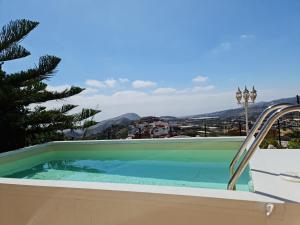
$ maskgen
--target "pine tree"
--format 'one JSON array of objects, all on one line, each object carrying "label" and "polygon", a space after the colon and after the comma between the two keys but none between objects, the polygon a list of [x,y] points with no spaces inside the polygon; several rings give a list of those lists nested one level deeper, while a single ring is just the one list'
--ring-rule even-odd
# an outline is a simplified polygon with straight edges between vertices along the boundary
[{"label": "pine tree", "polygon": [[[28,145],[40,143],[63,138],[62,130],[81,127],[81,122],[92,117],[100,111],[92,109],[84,109],[79,113],[71,114],[68,112],[76,107],[76,105],[63,105],[61,108],[48,110],[38,104],[53,100],[61,100],[77,94],[83,91],[83,88],[73,86],[60,92],[48,90],[45,81],[53,76],[61,59],[55,56],[47,55],[40,57],[38,65],[30,69],[10,74],[3,71],[2,66],[5,62],[29,56],[30,52],[20,45],[19,42],[26,37],[28,33],[38,26],[38,22],[23,19],[10,22],[0,30],[0,152],[18,148]],[[85,122],[84,127],[88,124],[93,124],[93,122]]]}]

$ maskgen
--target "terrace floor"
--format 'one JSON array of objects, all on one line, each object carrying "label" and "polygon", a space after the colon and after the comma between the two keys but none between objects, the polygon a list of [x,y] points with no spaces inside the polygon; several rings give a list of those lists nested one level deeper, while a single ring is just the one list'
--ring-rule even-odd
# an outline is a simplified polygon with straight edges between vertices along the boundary
[{"label": "terrace floor", "polygon": [[281,150],[275,149],[269,150],[261,150],[257,151],[253,157],[250,162],[251,173],[253,185],[255,193],[263,195],[283,201],[288,202],[300,202],[300,149],[295,150],[287,149]]}]

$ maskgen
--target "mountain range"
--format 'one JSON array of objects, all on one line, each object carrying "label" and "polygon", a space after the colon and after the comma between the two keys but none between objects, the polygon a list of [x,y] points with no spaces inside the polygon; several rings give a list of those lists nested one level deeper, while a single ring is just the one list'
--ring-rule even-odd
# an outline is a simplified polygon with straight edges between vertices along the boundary
[{"label": "mountain range", "polygon": [[141,117],[135,113],[125,113],[127,114],[120,115],[120,116],[98,122],[97,124],[88,128],[87,127],[86,134],[88,136],[92,136],[102,132],[111,127],[114,125],[120,125],[127,126],[133,121],[139,120]]},{"label": "mountain range", "polygon": [[76,139],[80,139],[84,136],[88,137],[95,136],[100,133],[101,133],[107,129],[110,128],[115,125],[120,125],[127,126],[134,121],[139,120],[141,117],[135,113],[127,113],[113,118],[101,121],[96,124],[92,126],[87,128],[86,130],[80,129],[75,129],[71,130],[69,129],[64,131],[64,133],[67,137]]},{"label": "mountain range", "polygon": [[[94,125],[86,129],[86,131],[80,129],[76,130],[65,130],[64,132],[66,136],[77,139],[83,138],[84,132],[86,137],[94,136],[98,134],[115,125],[127,126],[133,122],[142,119],[139,115],[135,113],[127,113],[116,117],[101,121]],[[233,119],[237,119],[244,116],[244,111],[243,107],[238,107],[240,108],[231,109],[209,113],[193,115],[189,116],[181,117],[168,116],[164,116],[158,117],[162,120],[169,121],[183,120],[185,119],[200,118],[221,118],[225,120]],[[282,103],[286,103],[297,104],[297,101],[295,97],[291,98],[284,98],[271,101],[267,102],[260,102],[253,104],[249,105],[249,118],[254,119],[267,107],[274,104]]]},{"label": "mountain range", "polygon": [[[297,104],[297,100],[295,96],[290,98],[285,98],[274,100],[267,102],[259,102],[254,104],[250,104],[249,107],[249,118],[251,119],[255,118],[267,107],[271,105],[282,103],[286,103]],[[200,114],[189,116],[185,118],[213,117],[216,117],[224,119],[236,119],[244,116],[244,111],[243,107],[238,107],[240,108],[231,109],[220,111],[210,113]]]}]

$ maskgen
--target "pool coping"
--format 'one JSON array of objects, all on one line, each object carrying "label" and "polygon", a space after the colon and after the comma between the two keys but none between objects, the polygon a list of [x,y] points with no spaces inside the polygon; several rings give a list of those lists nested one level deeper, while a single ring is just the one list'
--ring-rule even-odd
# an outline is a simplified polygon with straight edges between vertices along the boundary
[{"label": "pool coping", "polygon": [[298,174],[300,171],[300,166],[298,161],[300,156],[300,149],[270,149],[264,150],[258,149],[254,154],[249,163],[253,185],[254,191],[258,193],[264,194],[287,202],[300,203],[300,182],[298,181],[295,182],[283,179],[282,174],[285,174],[289,172],[295,172]]},{"label": "pool coping", "polygon": [[203,197],[236,200],[252,201],[270,203],[285,203],[283,201],[273,198],[255,193],[251,192],[241,191],[236,191],[202,188],[177,187],[171,186],[145,185],[137,184],[129,184],[97,182],[66,181],[46,180],[23,179],[13,178],[0,178],[0,184],[7,184],[27,186],[47,187],[58,188],[85,189],[97,190],[116,191],[130,192],[147,193],[159,194],[176,195],[186,196]]},{"label": "pool coping", "polygon": [[[146,185],[136,184],[107,183],[101,182],[62,181],[50,180],[18,179],[20,178],[0,178],[0,184],[14,185],[33,186],[45,187],[62,188],[92,189],[95,190],[120,191],[160,194],[177,195],[200,197],[204,197],[225,199],[238,200],[253,201],[269,203],[284,203],[284,201],[274,198],[253,192],[237,191],[223,190],[204,188],[177,187],[169,186]],[[81,143],[84,144],[93,144],[107,142],[111,143],[134,142],[146,141],[147,142],[181,140],[219,140],[233,140],[244,139],[244,136],[237,136],[231,137],[225,136],[227,137],[206,137],[184,138],[169,138],[147,139],[132,139],[110,140],[94,140],[58,141],[48,142],[43,144],[31,146],[0,154],[0,158],[17,154],[22,152],[33,151],[41,147],[45,147],[60,143],[67,144]]]}]

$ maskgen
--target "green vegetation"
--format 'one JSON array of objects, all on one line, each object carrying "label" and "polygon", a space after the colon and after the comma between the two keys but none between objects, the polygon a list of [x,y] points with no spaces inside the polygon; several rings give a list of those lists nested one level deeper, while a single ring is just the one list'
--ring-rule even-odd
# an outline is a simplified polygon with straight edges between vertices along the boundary
[{"label": "green vegetation", "polygon": [[278,139],[272,138],[266,138],[262,143],[260,146],[260,148],[265,149],[269,149],[267,148],[271,145],[275,147],[274,148],[278,149],[282,148],[281,147],[278,142]]},{"label": "green vegetation", "polygon": [[289,143],[288,144],[288,148],[293,149],[300,149],[300,131],[298,130],[296,131],[295,131],[291,133],[288,134],[288,135],[290,139]]},{"label": "green vegetation", "polygon": [[288,144],[288,148],[291,149],[300,149],[300,138],[294,138],[290,140]]},{"label": "green vegetation", "polygon": [[108,128],[102,132],[96,135],[95,139],[126,139],[128,135],[128,126],[122,125],[113,125],[109,128]]},{"label": "green vegetation", "polygon": [[[53,76],[56,69],[61,59],[55,56],[47,55],[40,57],[38,65],[30,69],[10,74],[7,74],[2,68],[4,63],[13,60],[29,56],[31,53],[18,43],[29,34],[40,23],[23,19],[21,20],[12,21],[0,30],[0,129],[1,137],[0,141],[1,151],[6,151],[22,147],[28,145],[40,143],[52,140],[58,140],[63,138],[62,130],[81,127],[81,121],[88,119],[100,111],[99,110],[85,109],[78,113],[72,114],[68,112],[76,107],[76,105],[65,105],[60,108],[48,110],[43,106],[37,105],[52,100],[61,100],[77,94],[85,90],[79,87],[71,87],[60,92],[56,91],[51,91],[47,89],[47,84],[43,82]],[[85,127],[94,123],[92,122],[86,122]]]}]

